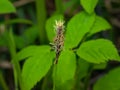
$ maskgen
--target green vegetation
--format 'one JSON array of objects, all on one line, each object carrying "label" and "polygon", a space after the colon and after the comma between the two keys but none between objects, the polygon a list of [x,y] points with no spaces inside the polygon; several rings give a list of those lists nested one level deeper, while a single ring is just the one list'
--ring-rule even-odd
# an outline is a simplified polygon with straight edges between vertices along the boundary
[{"label": "green vegetation", "polygon": [[[108,21],[101,16],[100,16],[94,11],[98,3],[98,0],[71,0],[64,4],[62,0],[55,0],[55,6],[56,11],[50,15],[47,15],[47,11],[46,4],[45,0],[36,0],[35,3],[36,10],[35,12],[36,17],[31,9],[28,13],[33,14],[32,20],[28,20],[25,18],[16,17],[14,18],[10,18],[11,14],[20,12],[22,17],[23,12],[19,8],[15,8],[10,0],[0,0],[0,13],[3,17],[0,22],[0,47],[4,47],[9,48],[7,52],[11,55],[6,57],[11,59],[12,66],[14,79],[14,89],[17,90],[88,90],[91,86],[90,82],[94,71],[101,70],[106,70],[107,64],[111,61],[120,62],[120,57],[118,51],[112,41],[105,38],[97,34],[101,32],[107,31],[111,32],[112,27]],[[105,73],[94,82],[92,90],[119,90],[120,88],[119,81],[120,83],[120,67],[116,67],[115,69],[110,69],[109,73]],[[58,63],[54,64],[56,57],[56,53],[49,44],[54,43],[54,39],[57,33],[55,31],[55,25],[56,25],[55,21],[59,21],[60,20],[65,21],[64,26],[65,26],[64,37],[64,46],[58,58]],[[4,75],[4,70],[0,69],[0,90],[10,90],[10,89],[6,82]],[[74,5],[84,8],[82,10],[78,10],[76,14],[72,14],[75,9]],[[20,27],[19,31],[15,31],[15,26],[20,24],[26,25],[24,27]],[[68,14],[71,14],[68,17],[64,15],[65,11],[69,9],[67,8],[71,8]],[[4,57],[0,57],[1,60]],[[78,4],[79,1],[79,6]]]}]

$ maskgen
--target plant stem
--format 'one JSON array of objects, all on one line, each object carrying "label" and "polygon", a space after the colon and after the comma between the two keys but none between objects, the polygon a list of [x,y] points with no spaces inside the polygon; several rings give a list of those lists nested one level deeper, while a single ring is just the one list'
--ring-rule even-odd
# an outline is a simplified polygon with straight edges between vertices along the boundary
[{"label": "plant stem", "polygon": [[57,14],[64,14],[63,8],[62,4],[63,6],[62,1],[63,0],[55,0],[56,10]]},{"label": "plant stem", "polygon": [[[13,66],[14,75],[15,85],[15,90],[18,90],[18,82],[19,82],[21,90],[23,90],[24,87],[23,87],[21,75],[21,71],[19,63],[15,57],[16,55],[16,48],[15,44],[12,30],[10,28],[10,31],[8,33],[7,39],[9,50],[11,55]],[[15,58],[15,59],[14,60],[14,58]]]},{"label": "plant stem", "polygon": [[46,42],[46,38],[45,27],[46,17],[46,13],[45,0],[36,0],[36,7],[37,15],[37,19],[39,30],[40,35],[39,33],[40,37],[39,35],[40,38],[40,44],[45,44]]},{"label": "plant stem", "polygon": [[0,70],[0,83],[3,89],[5,90],[9,90],[8,86],[7,86],[2,73]]},{"label": "plant stem", "polygon": [[[10,30],[8,38],[11,40],[8,40],[8,45],[11,56],[12,59],[13,60],[13,59],[16,54],[16,50],[14,49],[16,49],[13,39],[11,31]],[[13,61],[12,62],[13,64],[13,69],[14,73],[13,71],[14,75],[14,79],[15,85],[15,90],[18,90],[18,83],[17,74],[15,66],[15,62],[14,64]]]},{"label": "plant stem", "polygon": [[90,78],[93,70],[93,65],[91,64],[89,68],[88,74],[85,79],[84,82],[84,90],[88,90]]},{"label": "plant stem", "polygon": [[80,84],[79,71],[79,65],[78,60],[76,60],[77,64],[76,66],[77,66],[75,74],[74,83],[74,85],[73,90],[75,90],[78,89],[76,90],[80,89],[80,85],[78,84]]},{"label": "plant stem", "polygon": [[53,90],[56,90],[56,82],[57,70],[57,64],[54,64],[53,67],[53,69],[55,73],[54,72],[54,76],[53,79],[54,77],[53,82]]},{"label": "plant stem", "polygon": [[[48,71],[47,75],[45,77],[42,84],[42,89],[41,90],[46,90],[48,88],[49,88],[47,85],[48,85],[49,82],[51,82],[51,74],[52,74],[51,72],[52,72],[52,68]],[[46,86],[47,86],[47,87]]]}]

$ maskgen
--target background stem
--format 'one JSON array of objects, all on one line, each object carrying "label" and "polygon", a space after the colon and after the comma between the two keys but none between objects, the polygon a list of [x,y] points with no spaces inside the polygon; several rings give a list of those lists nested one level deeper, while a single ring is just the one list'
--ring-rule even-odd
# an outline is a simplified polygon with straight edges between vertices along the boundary
[{"label": "background stem", "polygon": [[55,0],[56,10],[57,14],[64,14],[63,7],[62,0]]},{"label": "background stem", "polygon": [[0,72],[0,83],[3,89],[4,90],[9,90],[9,89],[4,79],[4,77],[1,71]]},{"label": "background stem", "polygon": [[40,35],[39,33],[40,37],[39,35],[40,39],[40,44],[45,44],[47,39],[46,38],[45,28],[46,16],[46,11],[45,0],[36,0],[36,6],[37,16],[37,20],[39,31]]},{"label": "background stem", "polygon": [[18,90],[18,82],[19,82],[21,90],[25,89],[24,88],[22,83],[21,72],[20,66],[19,63],[15,57],[16,55],[16,48],[14,40],[13,33],[12,29],[10,29],[7,36],[6,35],[7,39],[8,45],[11,56],[12,60],[13,67],[14,75],[15,86],[15,90]]},{"label": "background stem", "polygon": [[84,84],[84,90],[88,90],[89,86],[89,83],[93,69],[93,64],[90,64],[87,76],[85,77]]}]

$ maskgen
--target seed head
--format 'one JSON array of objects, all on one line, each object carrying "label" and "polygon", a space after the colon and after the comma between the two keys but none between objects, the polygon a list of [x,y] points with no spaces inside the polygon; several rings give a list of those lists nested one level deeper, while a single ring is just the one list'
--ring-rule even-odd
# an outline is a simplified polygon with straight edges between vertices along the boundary
[{"label": "seed head", "polygon": [[64,21],[60,20],[59,21],[55,21],[55,26],[54,26],[56,31],[56,35],[53,41],[53,47],[52,47],[54,50],[56,54],[56,58],[54,64],[57,64],[58,60],[59,57],[64,45]]}]

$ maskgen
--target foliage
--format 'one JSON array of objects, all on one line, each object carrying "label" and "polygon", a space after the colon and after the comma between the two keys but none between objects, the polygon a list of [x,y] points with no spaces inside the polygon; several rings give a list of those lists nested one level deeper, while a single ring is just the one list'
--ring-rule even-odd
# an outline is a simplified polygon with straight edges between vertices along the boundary
[{"label": "foliage", "polygon": [[12,4],[9,0],[1,0],[0,2],[0,6],[1,10],[0,8],[0,14],[13,13],[14,12],[15,14],[16,10]]},{"label": "foliage", "polygon": [[[29,90],[33,89],[38,82],[41,81],[42,83],[41,88],[42,86],[42,90],[46,90],[43,88],[47,87],[48,73],[49,71],[52,78],[53,90],[85,90],[88,86],[89,79],[93,70],[99,69],[103,69],[107,66],[107,62],[110,60],[118,61],[119,63],[120,58],[117,50],[112,41],[102,38],[96,39],[98,38],[90,38],[93,36],[102,31],[109,30],[111,29],[111,25],[103,18],[95,13],[95,8],[98,2],[98,0],[81,0],[79,1],[84,10],[83,10],[79,12],[75,15],[65,22],[66,27],[65,28],[65,36],[64,47],[59,56],[57,64],[53,64],[54,61],[56,57],[56,52],[52,51],[52,48],[48,43],[46,44],[47,39],[45,37],[47,33],[47,35],[49,42],[52,43],[56,34],[55,30],[54,29],[55,21],[62,20],[66,19],[63,14],[64,11],[61,5],[61,4],[60,0],[56,0],[56,5],[58,5],[57,8],[56,13],[49,18],[45,21],[46,17],[46,13],[44,5],[42,5],[40,11],[44,10],[43,17],[42,19],[42,13],[40,16],[39,7],[40,2],[44,4],[45,2],[44,0],[38,1],[40,0],[36,0],[37,16],[37,20],[38,20],[36,25],[29,20],[19,18],[3,22],[0,23],[0,25],[6,25],[4,26],[10,25],[10,28],[0,35],[0,46],[5,46],[9,49],[12,61],[14,73],[14,79],[16,90],[17,90],[19,86],[21,90]],[[119,75],[120,69],[118,68],[117,68],[101,78],[96,83],[93,90],[116,90],[120,89],[119,84]],[[4,14],[7,13],[13,13],[16,11],[15,8],[10,1],[6,0],[1,0],[0,3],[0,13]],[[13,30],[12,25],[17,23],[21,23],[29,25],[31,25],[31,27],[27,29],[20,35],[18,35],[14,34]],[[35,44],[35,41],[38,36],[40,37],[40,44],[45,44],[43,45],[31,45],[30,47],[30,44]],[[20,62],[24,62],[21,70]],[[84,87],[78,84],[82,82],[84,86]],[[16,53],[17,48],[20,51]],[[117,83],[112,83],[112,81],[116,82]],[[76,1],[74,2],[70,2],[72,3],[76,3]],[[45,32],[46,29],[46,33]]]},{"label": "foliage", "polygon": [[[120,68],[119,67],[110,71],[105,75],[101,78],[100,77],[100,81],[99,79],[94,86],[94,89],[92,90],[102,90],[100,89],[105,90],[119,90],[120,88],[119,84],[120,80],[119,76]],[[109,83],[106,83],[107,82]],[[113,84],[113,82],[114,82],[114,83]]]},{"label": "foliage", "polygon": [[98,40],[93,40],[85,42],[81,45],[77,52],[78,55],[82,58],[90,62],[95,63],[102,63],[109,60],[119,60],[119,56],[115,48],[111,42],[107,40],[103,39],[96,39]]}]

